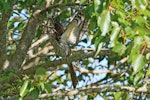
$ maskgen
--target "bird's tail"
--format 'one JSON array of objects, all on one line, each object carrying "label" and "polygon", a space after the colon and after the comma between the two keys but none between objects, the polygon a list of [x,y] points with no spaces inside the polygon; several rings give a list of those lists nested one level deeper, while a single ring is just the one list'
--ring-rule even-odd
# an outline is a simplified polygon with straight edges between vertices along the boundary
[{"label": "bird's tail", "polygon": [[72,83],[74,88],[76,88],[76,86],[78,83],[78,79],[75,72],[73,64],[71,64],[73,63],[69,64],[69,70],[71,77]]}]

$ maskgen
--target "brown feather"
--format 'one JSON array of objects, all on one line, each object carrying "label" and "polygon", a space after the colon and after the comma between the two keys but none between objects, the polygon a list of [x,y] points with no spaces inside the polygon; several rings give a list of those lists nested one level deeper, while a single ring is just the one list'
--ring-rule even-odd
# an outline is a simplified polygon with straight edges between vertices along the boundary
[{"label": "brown feather", "polygon": [[74,88],[76,88],[76,86],[78,83],[78,79],[75,72],[73,64],[71,64],[73,63],[69,64],[69,69],[71,77],[72,83]]},{"label": "brown feather", "polygon": [[54,24],[55,34],[55,38],[58,42],[59,41],[61,36],[64,32],[64,28],[60,22],[56,19],[54,19]]}]

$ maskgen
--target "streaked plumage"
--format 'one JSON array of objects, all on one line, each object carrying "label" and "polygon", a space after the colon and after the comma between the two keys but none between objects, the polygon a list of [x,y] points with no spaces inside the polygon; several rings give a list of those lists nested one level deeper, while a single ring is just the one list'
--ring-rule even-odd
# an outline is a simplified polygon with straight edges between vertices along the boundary
[{"label": "streaked plumage", "polygon": [[[82,12],[81,12],[77,14],[76,15],[75,17],[67,27],[65,31],[64,30],[61,24],[56,20],[54,20],[55,24],[54,22],[54,27],[56,31],[55,35],[56,34],[55,40],[56,39],[58,41],[59,45],[59,47],[62,49],[58,51],[61,51],[58,53],[62,55],[60,56],[70,56],[71,52],[71,50],[69,46],[69,44],[74,45],[76,45],[79,41],[80,32],[82,28],[84,19]],[[69,69],[71,77],[72,83],[74,88],[76,88],[77,82],[78,84],[78,78],[77,80],[76,74],[74,70],[74,68],[72,64],[73,63],[69,64]]]}]

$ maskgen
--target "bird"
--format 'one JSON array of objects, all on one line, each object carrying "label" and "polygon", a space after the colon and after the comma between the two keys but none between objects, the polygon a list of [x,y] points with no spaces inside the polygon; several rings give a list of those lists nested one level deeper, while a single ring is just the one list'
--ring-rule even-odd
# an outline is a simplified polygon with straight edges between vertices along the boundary
[{"label": "bird", "polygon": [[[81,12],[77,13],[73,19],[69,24],[65,30],[64,29],[60,22],[58,20],[54,20],[55,24],[54,22],[54,27],[56,31],[55,34],[56,35],[55,38],[58,42],[61,50],[60,51],[63,56],[65,55],[65,57],[67,57],[71,55],[71,50],[69,45],[76,45],[79,41],[80,32],[82,28],[84,19],[83,14],[84,13]],[[76,86],[78,83],[78,79],[75,72],[74,67],[72,63],[69,63],[68,66],[69,66],[69,70],[71,77],[72,83],[74,88],[76,88]]]},{"label": "bird", "polygon": [[79,14],[78,12],[72,21],[71,21],[62,35],[60,39],[60,41],[61,41],[65,42],[69,44],[76,45],[79,41],[80,32],[83,25],[84,17],[83,16],[83,12],[79,12]]}]

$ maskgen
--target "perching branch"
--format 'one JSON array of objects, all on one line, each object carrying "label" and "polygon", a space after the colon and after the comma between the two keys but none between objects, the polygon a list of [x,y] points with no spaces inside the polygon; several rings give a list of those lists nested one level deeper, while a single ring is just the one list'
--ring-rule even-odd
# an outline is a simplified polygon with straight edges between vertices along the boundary
[{"label": "perching branch", "polygon": [[[81,60],[85,58],[92,57],[96,54],[95,53],[93,50],[93,52],[85,53],[81,50],[79,50],[79,51],[69,57],[64,58],[57,60],[44,63],[36,65],[33,65],[31,68],[27,69],[23,67],[23,69],[22,67],[23,73],[30,73],[30,74],[35,72],[36,68],[41,67],[41,66],[47,69],[48,67],[50,71],[51,70],[55,70],[57,67],[56,66],[64,64],[68,64],[74,61],[76,61]],[[113,52],[112,51],[107,49],[103,49],[99,54],[100,56],[104,56],[113,54]]]}]

